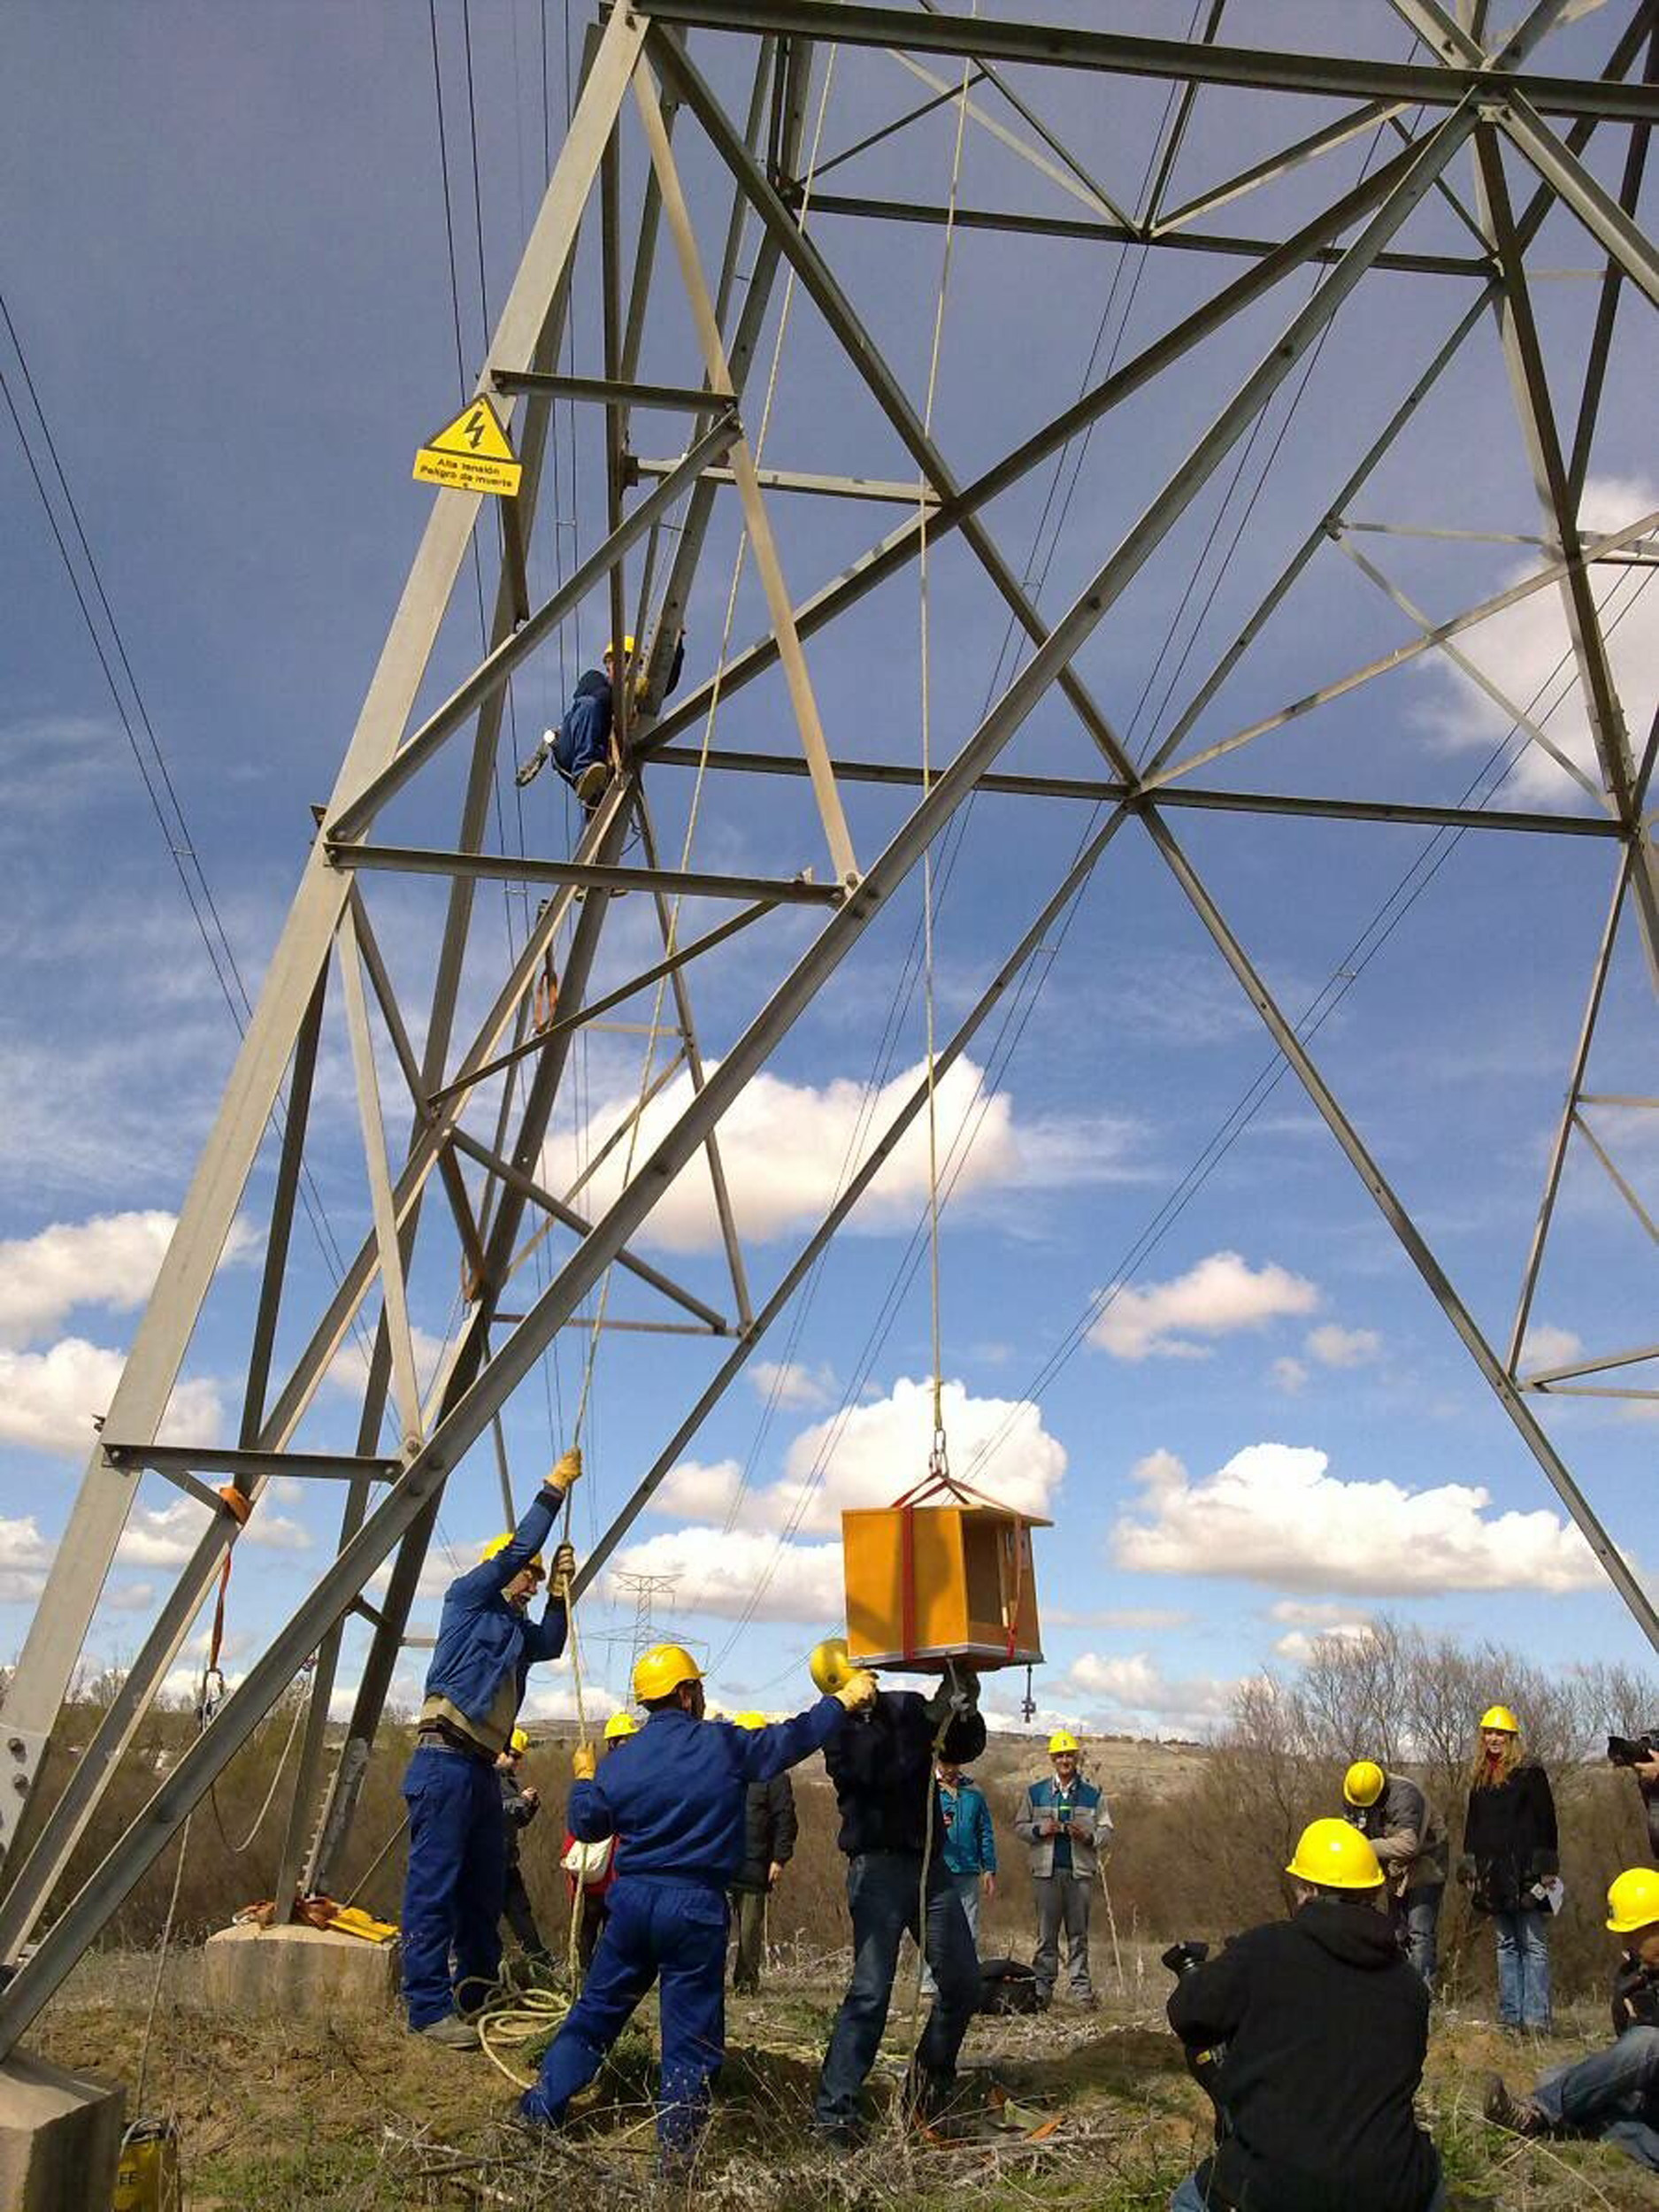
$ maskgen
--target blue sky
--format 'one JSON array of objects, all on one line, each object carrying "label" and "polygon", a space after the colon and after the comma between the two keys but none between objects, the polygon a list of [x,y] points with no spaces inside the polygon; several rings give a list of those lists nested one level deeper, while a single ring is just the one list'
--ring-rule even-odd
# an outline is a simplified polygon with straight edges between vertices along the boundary
[{"label": "blue sky", "polygon": [[[944,1217],[941,1317],[953,1465],[1010,1499],[1041,1505],[1046,1713],[1133,1728],[1209,1726],[1263,1663],[1294,1664],[1300,1639],[1381,1608],[1563,1663],[1646,1648],[1294,1078],[1279,1081],[1176,1212],[1184,1182],[1271,1058],[1259,1026],[1142,832],[1113,847],[1002,1030],[998,1019],[941,1095],[941,1143],[972,1136]],[[0,127],[10,309],[203,867],[250,991],[270,953],[434,495],[408,480],[412,449],[459,397],[429,31],[423,11],[14,11]],[[8,422],[0,436],[0,1654],[18,1643],[221,1084],[234,1030]],[[1483,1325],[1502,1347],[1593,953],[1606,909],[1611,851],[1593,840],[1467,835],[1430,875],[1428,832],[1179,811],[1187,851],[1287,1010],[1333,999],[1319,1063]],[[674,1619],[715,1661],[726,1702],[787,1705],[835,1619],[835,1514],[908,1488],[924,1472],[932,1370],[927,1270],[910,1268],[926,1187],[919,1138],[701,1433],[623,1563],[679,1574]],[[1377,273],[1085,649],[1079,671],[1137,750],[1162,733],[1473,296],[1470,279]],[[960,233],[949,282],[933,426],[956,474],[967,478],[1247,265],[1233,257]],[[783,1043],[726,1148],[757,1298],[831,1197],[872,1091],[895,1097],[923,1051],[909,887]],[[473,202],[465,22],[437,11],[465,359],[481,360],[479,242],[493,316],[566,107],[564,12],[482,4],[471,12],[480,200]],[[1041,469],[988,511],[1014,565],[1062,611],[1306,293],[1297,278],[1111,417],[1090,440],[1056,545]],[[1431,655],[1256,741],[1194,780],[1432,803],[1455,801],[1509,720]],[[1354,517],[1528,534],[1538,527],[1494,328],[1485,320],[1351,511]],[[941,859],[936,996],[948,1028],[968,1006],[1073,851],[1088,810],[987,795]],[[1333,545],[1256,644],[1187,740],[1195,749],[1275,712],[1410,634],[1400,611]],[[1594,1162],[1576,1152],[1534,1316],[1542,1357],[1652,1339],[1652,1250]],[[833,749],[853,758],[920,759],[919,610],[912,569],[808,649]],[[710,1372],[706,1342],[609,1333],[595,1363],[578,1538],[591,1540]],[[807,300],[790,312],[764,457],[776,466],[914,477]],[[936,228],[815,219],[814,234],[918,407],[926,382],[942,235]],[[952,537],[930,559],[930,729],[936,760],[995,695],[1007,612]],[[1627,300],[1586,497],[1586,528],[1613,530],[1654,509],[1651,323]],[[1617,1539],[1649,1553],[1654,1439],[1640,1405],[1586,1400],[1543,1408],[1550,1431]],[[273,1161],[262,1156],[174,1407],[179,1431],[227,1440]],[[826,866],[804,783],[711,777],[695,820],[695,864],[733,871]],[[1133,202],[1165,104],[1133,80],[1019,81],[1118,200]],[[288,1609],[330,1541],[328,1498],[267,1494],[239,1557],[231,1665]],[[1535,557],[1523,546],[1357,535],[1347,541],[1437,618],[1507,588]],[[1205,93],[1165,204],[1176,204],[1334,112],[1322,103]],[[88,1653],[129,1653],[194,1534],[196,1509],[147,1485]],[[692,972],[705,1053],[717,1058],[808,940],[811,919],[785,910]],[[345,1033],[334,997],[324,1041],[313,1169],[333,1234],[349,1248],[367,1225]],[[545,1164],[569,1181],[641,1081],[644,1040],[595,1035],[580,1050]],[[901,518],[900,511],[774,498],[782,563],[802,598]],[[1380,4],[1234,7],[1228,35],[1402,57],[1406,34]],[[1612,970],[1593,1087],[1651,1094],[1652,999],[1628,930]],[[834,189],[944,201],[956,135],[951,110],[838,170]],[[562,1340],[507,1420],[516,1485],[525,1494],[580,1394],[586,1335]],[[927,88],[888,56],[843,54],[820,142],[826,161]],[[1645,735],[1659,653],[1644,571],[1599,571],[1632,730]],[[1524,703],[1565,644],[1547,591],[1469,636],[1471,653]],[[1279,234],[1358,175],[1366,138],[1204,220],[1237,235]],[[419,1024],[442,890],[374,877],[366,895]],[[603,526],[598,420],[559,421],[557,564],[588,551]],[[703,1188],[687,1177],[641,1246],[717,1304],[730,1304]],[[603,635],[596,601],[514,681],[511,743],[520,754]],[[960,201],[1082,214],[972,122]],[[1574,405],[1591,288],[1580,275],[1539,276],[1540,318],[1564,412]],[[687,684],[718,661],[737,540],[723,510],[697,579]],[[434,1586],[498,1523],[487,1450],[452,1479]],[[1100,762],[1053,694],[1000,764],[1088,777]],[[718,743],[790,752],[789,708],[775,673],[721,709]],[[667,382],[699,373],[665,251],[641,373]],[[510,849],[567,850],[572,823],[550,776],[502,804]],[[450,842],[458,756],[389,810],[381,833]],[[675,137],[706,263],[718,257],[723,204],[709,150],[684,119]],[[475,1020],[523,902],[483,895],[463,1010]],[[454,1325],[453,1245],[430,1242],[414,1318],[434,1353]],[[1585,811],[1584,797],[1532,747],[1498,803]],[[1654,1116],[1609,1111],[1596,1125],[1651,1207]],[[618,1690],[626,1601],[603,1587],[588,1607],[588,1669]],[[434,702],[477,655],[470,573],[433,657]],[[607,928],[607,987],[652,957],[644,902],[620,905]],[[572,365],[599,369],[596,250],[584,237]],[[1611,42],[1613,9],[1568,27],[1549,66],[1592,73]],[[665,766],[647,788],[665,849],[678,854],[694,780]],[[349,1356],[297,1440],[349,1447]],[[1397,242],[1437,254],[1469,249],[1456,215],[1431,200]],[[1537,271],[1587,271],[1593,251],[1558,211],[1532,257]],[[283,1351],[327,1277],[303,1223]],[[846,793],[861,856],[899,818],[886,791]],[[692,50],[733,107],[744,57],[710,35]],[[733,650],[765,627],[751,563],[730,626]],[[672,455],[676,419],[635,417],[636,449]],[[1168,10],[1102,5],[1110,28],[1169,28]],[[1585,758],[1584,717],[1569,697],[1549,733]],[[543,527],[531,568],[539,600],[557,576]],[[650,1294],[625,1281],[611,1314],[649,1317]],[[755,436],[778,317],[744,411]],[[1593,143],[1591,165],[1616,183],[1615,134]],[[1414,864],[1427,879],[1379,943]]]}]

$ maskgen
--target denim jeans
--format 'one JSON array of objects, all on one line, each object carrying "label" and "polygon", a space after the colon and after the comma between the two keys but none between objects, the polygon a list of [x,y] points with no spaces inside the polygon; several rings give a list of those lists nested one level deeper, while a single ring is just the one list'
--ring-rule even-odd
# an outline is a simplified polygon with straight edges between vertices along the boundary
[{"label": "denim jeans", "polygon": [[[960,1874],[952,1871],[947,1878],[961,1901],[974,1944],[977,1958],[980,1912],[982,1876],[976,1872]],[[931,1968],[924,1962],[921,1985],[923,1994],[931,1997],[937,1994],[937,1985]]]},{"label": "denim jeans", "polygon": [[607,761],[611,715],[610,703],[591,693],[574,697],[556,734],[552,755],[557,767],[572,783],[595,761]]},{"label": "denim jeans", "polygon": [[1540,2081],[1532,2100],[1552,2125],[1562,2126],[1614,2145],[1640,2164],[1659,2172],[1659,2028],[1639,2025],[1626,2028],[1610,2047],[1573,2065],[1556,2070]]},{"label": "denim jeans", "polygon": [[1438,1962],[1438,1925],[1444,1893],[1444,1884],[1434,1884],[1407,1890],[1401,1909],[1406,1951],[1412,1965],[1428,1987],[1432,1988]]},{"label": "denim jeans", "polygon": [[[906,1930],[918,1938],[922,1863],[919,1854],[878,1852],[851,1857],[847,1879],[854,1949],[853,1976],[832,2030],[816,2101],[815,2116],[819,2127],[843,2128],[857,2120],[859,2093],[876,2056],[887,2018],[900,1947]],[[918,2086],[938,2091],[954,2079],[956,2056],[978,2001],[979,1979],[973,1942],[957,1891],[941,1868],[930,1879],[922,1941],[925,1956],[938,1982],[938,1992],[918,2044],[912,2070]]]},{"label": "denim jeans", "polygon": [[1551,1996],[1547,1912],[1519,1910],[1492,1915],[1496,1939],[1500,2023],[1509,2026],[1547,2029],[1551,2022]]},{"label": "denim jeans", "polygon": [[[1171,2196],[1169,2212],[1211,2212],[1211,2207],[1194,2173],[1185,2177]],[[1445,2212],[1447,2201],[1443,2178],[1438,2185],[1425,2212]]]}]

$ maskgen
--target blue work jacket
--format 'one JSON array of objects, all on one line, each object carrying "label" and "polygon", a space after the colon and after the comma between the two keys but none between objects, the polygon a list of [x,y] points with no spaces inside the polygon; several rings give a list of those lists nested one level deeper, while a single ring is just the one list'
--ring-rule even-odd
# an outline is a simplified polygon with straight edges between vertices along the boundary
[{"label": "blue work jacket", "polygon": [[573,1837],[588,1843],[618,1836],[616,1864],[618,1878],[643,1877],[697,1882],[724,1890],[730,1886],[742,1862],[748,1786],[778,1775],[816,1752],[841,1728],[847,1717],[838,1700],[826,1695],[802,1715],[753,1731],[726,1721],[696,1720],[679,1707],[653,1711],[640,1732],[618,1743],[594,1779],[575,1782],[570,1794],[566,1822]]},{"label": "blue work jacket", "polygon": [[539,1622],[505,1600],[502,1590],[546,1546],[563,1501],[557,1492],[543,1487],[522,1517],[508,1547],[450,1584],[443,1601],[438,1636],[425,1684],[426,1694],[445,1696],[473,1722],[486,1721],[509,1669],[516,1673],[517,1702],[521,1701],[530,1665],[560,1656],[568,1633],[564,1600],[551,1596]]},{"label": "blue work jacket", "polygon": [[950,1873],[961,1875],[995,1872],[997,1861],[993,1820],[986,1797],[975,1784],[964,1778],[954,1793],[941,1783],[937,1789],[938,1801],[945,1829],[945,1863]]}]

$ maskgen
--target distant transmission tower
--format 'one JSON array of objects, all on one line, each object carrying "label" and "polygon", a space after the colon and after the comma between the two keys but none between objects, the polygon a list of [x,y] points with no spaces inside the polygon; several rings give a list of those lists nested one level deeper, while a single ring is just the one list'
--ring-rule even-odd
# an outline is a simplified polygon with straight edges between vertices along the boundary
[{"label": "distant transmission tower", "polygon": [[635,1611],[629,1638],[629,1674],[631,1681],[634,1666],[643,1651],[658,1640],[656,1632],[656,1612],[658,1607],[670,1610],[680,1575],[618,1572],[611,1578],[619,1594],[633,1595]]}]

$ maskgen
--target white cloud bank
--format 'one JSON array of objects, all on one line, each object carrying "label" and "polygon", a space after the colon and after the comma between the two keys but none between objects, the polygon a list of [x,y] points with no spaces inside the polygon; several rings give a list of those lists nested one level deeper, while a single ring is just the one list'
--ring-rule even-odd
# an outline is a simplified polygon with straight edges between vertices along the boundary
[{"label": "white cloud bank", "polygon": [[1089,1333],[1089,1341],[1121,1361],[1139,1362],[1151,1356],[1194,1358],[1209,1356],[1208,1346],[1199,1341],[1260,1328],[1279,1317],[1309,1314],[1317,1308],[1322,1295],[1315,1284],[1271,1262],[1254,1270],[1237,1252],[1220,1251],[1207,1256],[1181,1276],[1141,1288],[1120,1288]]},{"label": "white cloud bank", "polygon": [[[679,1575],[673,1609],[737,1619],[751,1609],[757,1619],[816,1624],[835,1622],[844,1610],[840,1541],[797,1542],[793,1537],[838,1539],[842,1509],[886,1505],[925,1476],[933,1433],[932,1388],[926,1380],[901,1378],[887,1397],[808,1426],[790,1443],[781,1480],[742,1490],[739,1462],[684,1463],[670,1472],[652,1504],[656,1513],[694,1524],[624,1548],[614,1562],[614,1572]],[[972,1486],[1000,1502],[1038,1516],[1048,1513],[1066,1470],[1064,1448],[1043,1428],[1040,1409],[1033,1402],[976,1397],[953,1380],[942,1391],[952,1466],[964,1473],[972,1464]]]},{"label": "white cloud bank", "polygon": [[[818,1221],[924,1073],[920,1064],[893,1078],[867,1106],[863,1084],[840,1078],[819,1087],[764,1073],[752,1080],[720,1122],[721,1155],[739,1227],[745,1238],[760,1243]],[[979,1095],[981,1070],[964,1057],[941,1078],[936,1094],[940,1155],[947,1159],[967,1125],[972,1141],[954,1181],[958,1197],[998,1188],[1064,1186],[1125,1178],[1133,1125],[1100,1117],[1087,1125],[1018,1121],[1007,1092]],[[927,1191],[928,1153],[926,1118],[918,1116],[885,1164],[853,1216],[854,1225],[873,1230],[910,1225]],[[719,1239],[705,1156],[700,1151],[658,1200],[642,1234],[657,1246],[681,1252],[710,1248]],[[549,1139],[541,1163],[541,1179],[555,1189],[565,1187],[638,1102],[632,1093],[602,1103],[580,1133],[563,1129]],[[647,1107],[633,1151],[635,1168],[647,1158],[690,1101],[690,1078],[683,1073]],[[584,1206],[598,1213],[620,1190],[630,1145],[620,1142],[585,1189]]]},{"label": "white cloud bank", "polygon": [[[126,1363],[126,1354],[96,1346],[80,1337],[65,1337],[42,1352],[0,1349],[0,1441],[61,1456],[79,1457],[89,1453],[96,1435],[93,1419],[107,1411]],[[176,1386],[158,1436],[168,1443],[204,1445],[219,1440],[224,1432],[218,1387],[207,1380],[186,1380]]]},{"label": "white cloud bank", "polygon": [[[1525,710],[1541,691],[1533,716],[1540,718],[1565,688],[1563,702],[1543,725],[1551,740],[1601,788],[1601,780],[1559,589],[1549,585],[1461,635],[1457,647],[1517,706]],[[1640,719],[1659,690],[1659,607],[1640,593],[1641,572],[1611,565],[1589,571],[1594,595],[1605,607],[1602,624],[1616,685],[1625,703],[1638,753],[1646,730]],[[1418,662],[1424,679],[1439,691],[1422,718],[1444,742],[1455,749],[1488,749],[1503,736],[1511,718],[1444,657],[1437,653]],[[1586,538],[1611,534],[1659,508],[1659,486],[1647,479],[1588,480],[1580,505],[1580,526]],[[1533,742],[1525,748],[1505,787],[1506,803],[1542,803],[1583,809],[1588,798],[1542,748]],[[1504,575],[1500,590],[1536,572],[1541,556],[1530,556]]]},{"label": "white cloud bank", "polygon": [[1194,1481],[1174,1454],[1156,1451],[1133,1471],[1144,1493],[1138,1509],[1118,1519],[1112,1536],[1116,1563],[1133,1571],[1238,1578],[1291,1590],[1330,1590],[1382,1596],[1516,1588],[1563,1591],[1595,1586],[1601,1572],[1577,1528],[1548,1510],[1492,1512],[1490,1493],[1476,1485],[1447,1484],[1413,1493],[1394,1481],[1347,1482],[1329,1474],[1327,1455],[1317,1449],[1268,1442],[1247,1447],[1209,1479]]}]

